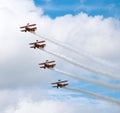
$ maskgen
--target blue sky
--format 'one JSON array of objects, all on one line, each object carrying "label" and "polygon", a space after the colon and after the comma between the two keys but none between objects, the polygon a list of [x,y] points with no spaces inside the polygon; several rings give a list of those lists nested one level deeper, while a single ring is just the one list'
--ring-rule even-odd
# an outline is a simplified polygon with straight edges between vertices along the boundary
[{"label": "blue sky", "polygon": [[62,16],[66,14],[70,14],[75,15],[81,12],[84,12],[88,14],[89,15],[95,16],[96,15],[103,15],[105,17],[112,17],[110,16],[117,18],[119,18],[120,16],[120,1],[118,0],[99,0],[101,1],[95,0],[34,0],[36,6],[39,6],[43,8],[44,12],[44,14],[51,16],[53,18],[57,17],[58,16]]}]

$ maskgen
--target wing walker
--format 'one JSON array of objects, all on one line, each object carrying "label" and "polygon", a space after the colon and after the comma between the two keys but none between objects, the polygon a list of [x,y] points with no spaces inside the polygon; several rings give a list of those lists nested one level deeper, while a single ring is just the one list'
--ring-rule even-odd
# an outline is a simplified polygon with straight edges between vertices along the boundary
[{"label": "wing walker", "polygon": [[46,41],[40,41],[36,40],[36,42],[30,43],[28,44],[33,46],[30,46],[30,48],[34,48],[34,49],[38,48],[42,49],[47,45],[43,43]]},{"label": "wing walker", "polygon": [[55,67],[57,65],[53,63],[56,61],[50,61],[46,60],[46,62],[38,64],[40,65],[40,69],[41,68],[47,69],[45,68],[51,69]]},{"label": "wing walker", "polygon": [[22,28],[21,32],[28,32],[26,31],[34,33],[37,29],[36,24],[29,24],[29,23],[25,26],[20,27],[21,30]]},{"label": "wing walker", "polygon": [[[35,32],[37,29],[36,24],[29,24],[29,23],[25,26],[20,27],[22,33],[23,32],[30,32],[35,33]],[[45,68],[52,69],[57,65],[54,63],[56,61],[50,61],[46,60],[45,62],[41,63],[39,63],[40,67],[40,68],[47,69]],[[30,48],[32,48],[37,49],[35,48],[45,49],[43,48],[47,45],[44,43],[46,41],[42,40],[44,41],[40,41],[36,40],[36,42],[30,43],[29,42]],[[62,88],[68,85],[67,81],[68,82],[67,80],[60,81],[62,80],[58,80],[58,81],[50,84],[54,85],[51,87],[58,88]]]},{"label": "wing walker", "polygon": [[58,82],[50,83],[54,86],[51,87],[58,88],[62,88],[68,85],[67,81],[68,82],[69,81],[65,80],[64,81],[58,80]]}]

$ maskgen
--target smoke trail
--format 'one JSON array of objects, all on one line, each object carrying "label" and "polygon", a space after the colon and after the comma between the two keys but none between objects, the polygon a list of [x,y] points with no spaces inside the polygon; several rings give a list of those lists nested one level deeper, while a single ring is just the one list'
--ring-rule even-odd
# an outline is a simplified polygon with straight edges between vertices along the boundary
[{"label": "smoke trail", "polygon": [[114,64],[103,59],[100,59],[100,58],[87,53],[85,53],[84,52],[83,57],[88,57],[86,58],[94,61],[99,64],[108,66],[108,67],[116,69],[117,69],[119,72],[120,68]]},{"label": "smoke trail", "polygon": [[110,77],[117,80],[120,80],[120,77],[119,76],[115,76],[107,73],[96,70],[93,69],[89,67],[85,66],[84,65],[79,63],[76,61],[65,56],[58,53],[47,50],[43,49],[40,50],[42,50],[57,57],[67,61],[72,64],[80,67],[89,71],[96,73],[96,74],[100,74],[105,76]]},{"label": "smoke trail", "polygon": [[54,39],[51,39],[47,38],[35,33],[32,33],[39,37],[45,40],[49,40],[48,41],[53,43],[64,48],[74,52],[78,54],[78,51],[73,49],[74,48],[72,48],[68,46],[63,44],[64,43],[58,43],[61,42]]},{"label": "smoke trail", "polygon": [[87,95],[91,96],[95,98],[104,100],[108,102],[114,103],[115,104],[120,105],[120,101],[113,98],[112,98],[105,96],[101,95],[91,92],[79,89],[74,88],[64,87],[64,89],[70,90],[78,92],[83,93]]},{"label": "smoke trail", "polygon": [[34,34],[41,38],[49,41],[57,45],[69,50],[75,53],[81,55],[79,56],[83,55],[82,56],[87,58],[88,59],[95,61],[97,63],[108,66],[112,68],[120,69],[120,68],[112,64],[111,63],[101,59],[92,55],[87,53],[88,52],[81,51],[84,53],[80,54],[79,49],[78,51],[75,47],[74,49],[72,45],[72,48],[70,45],[66,44],[65,44],[62,42],[56,40],[52,38],[52,40],[50,37],[50,39],[35,33],[32,34]]},{"label": "smoke trail", "polygon": [[111,89],[120,91],[120,86],[118,85],[119,86],[115,85],[112,85],[104,82],[98,81],[100,80],[96,80],[89,78],[84,77],[82,76],[74,76],[73,74],[62,71],[58,69],[51,69],[55,71],[55,72],[59,72],[58,73],[66,75],[73,78],[87,82],[101,86],[106,88],[110,88]]}]

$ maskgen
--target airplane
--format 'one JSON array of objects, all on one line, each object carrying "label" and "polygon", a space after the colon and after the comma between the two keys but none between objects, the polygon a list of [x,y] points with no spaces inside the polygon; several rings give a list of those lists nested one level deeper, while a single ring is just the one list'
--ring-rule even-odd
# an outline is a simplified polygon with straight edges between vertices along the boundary
[{"label": "airplane", "polygon": [[50,61],[46,60],[46,62],[38,64],[40,65],[44,65],[39,68],[43,68],[46,69],[46,68],[50,69],[54,68],[56,64],[50,64],[56,61]]},{"label": "airplane", "polygon": [[[28,31],[28,32],[35,32],[36,31],[37,27],[35,27],[36,26],[36,24],[30,24],[28,23],[26,26],[23,26],[19,28],[23,29],[23,30],[21,30],[21,32],[27,32]],[[23,28],[24,28],[24,29]]]},{"label": "airplane", "polygon": [[54,87],[58,88],[62,88],[68,85],[69,84],[65,82],[69,82],[67,80],[61,81],[62,80],[58,80],[58,82],[50,83],[55,86],[52,86],[52,87],[56,88]]},{"label": "airplane", "polygon": [[40,41],[36,40],[36,42],[30,43],[28,44],[33,46],[30,46],[30,48],[34,48],[34,49],[38,48],[42,48],[42,49],[47,45],[45,44],[40,44],[46,41]]}]

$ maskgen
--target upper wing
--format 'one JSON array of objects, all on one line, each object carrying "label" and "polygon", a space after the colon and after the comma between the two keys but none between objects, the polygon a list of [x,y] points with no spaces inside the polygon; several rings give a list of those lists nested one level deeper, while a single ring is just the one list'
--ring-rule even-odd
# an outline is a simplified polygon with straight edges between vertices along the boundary
[{"label": "upper wing", "polygon": [[36,27],[32,27],[34,28],[28,27],[29,29],[36,30],[38,28]]},{"label": "upper wing", "polygon": [[40,65],[44,65],[46,63],[39,63],[41,64],[37,64]]},{"label": "upper wing", "polygon": [[29,26],[29,22],[26,26],[22,26],[19,28],[23,28],[31,26],[36,26],[36,24],[30,24]]},{"label": "upper wing", "polygon": [[35,41],[37,42],[29,43],[29,45],[31,45],[37,43],[42,43],[46,41]]},{"label": "upper wing", "polygon": [[66,86],[69,84],[67,83],[68,84],[63,84]]},{"label": "upper wing", "polygon": [[67,82],[69,81],[65,80],[64,81],[60,81],[52,83],[50,84],[55,84]]},{"label": "upper wing", "polygon": [[[47,61],[43,63],[38,64],[41,65],[42,65],[46,63],[51,63],[56,61]],[[55,65],[54,63],[53,65]]]},{"label": "upper wing", "polygon": [[34,43],[29,43],[29,45],[32,45],[36,43],[37,42],[32,42]]},{"label": "upper wing", "polygon": [[69,82],[66,80],[62,81],[59,81],[59,83]]},{"label": "upper wing", "polygon": [[23,27],[19,27],[21,28],[25,28],[27,26],[21,26]]},{"label": "upper wing", "polygon": [[55,83],[50,83],[53,84],[58,84],[58,82],[53,82]]},{"label": "upper wing", "polygon": [[29,24],[31,25],[27,25],[30,26],[36,26],[36,24]]},{"label": "upper wing", "polygon": [[36,43],[42,43],[46,41],[44,41],[39,41]]},{"label": "upper wing", "polygon": [[52,63],[56,61],[54,61],[47,61],[47,63]]}]

